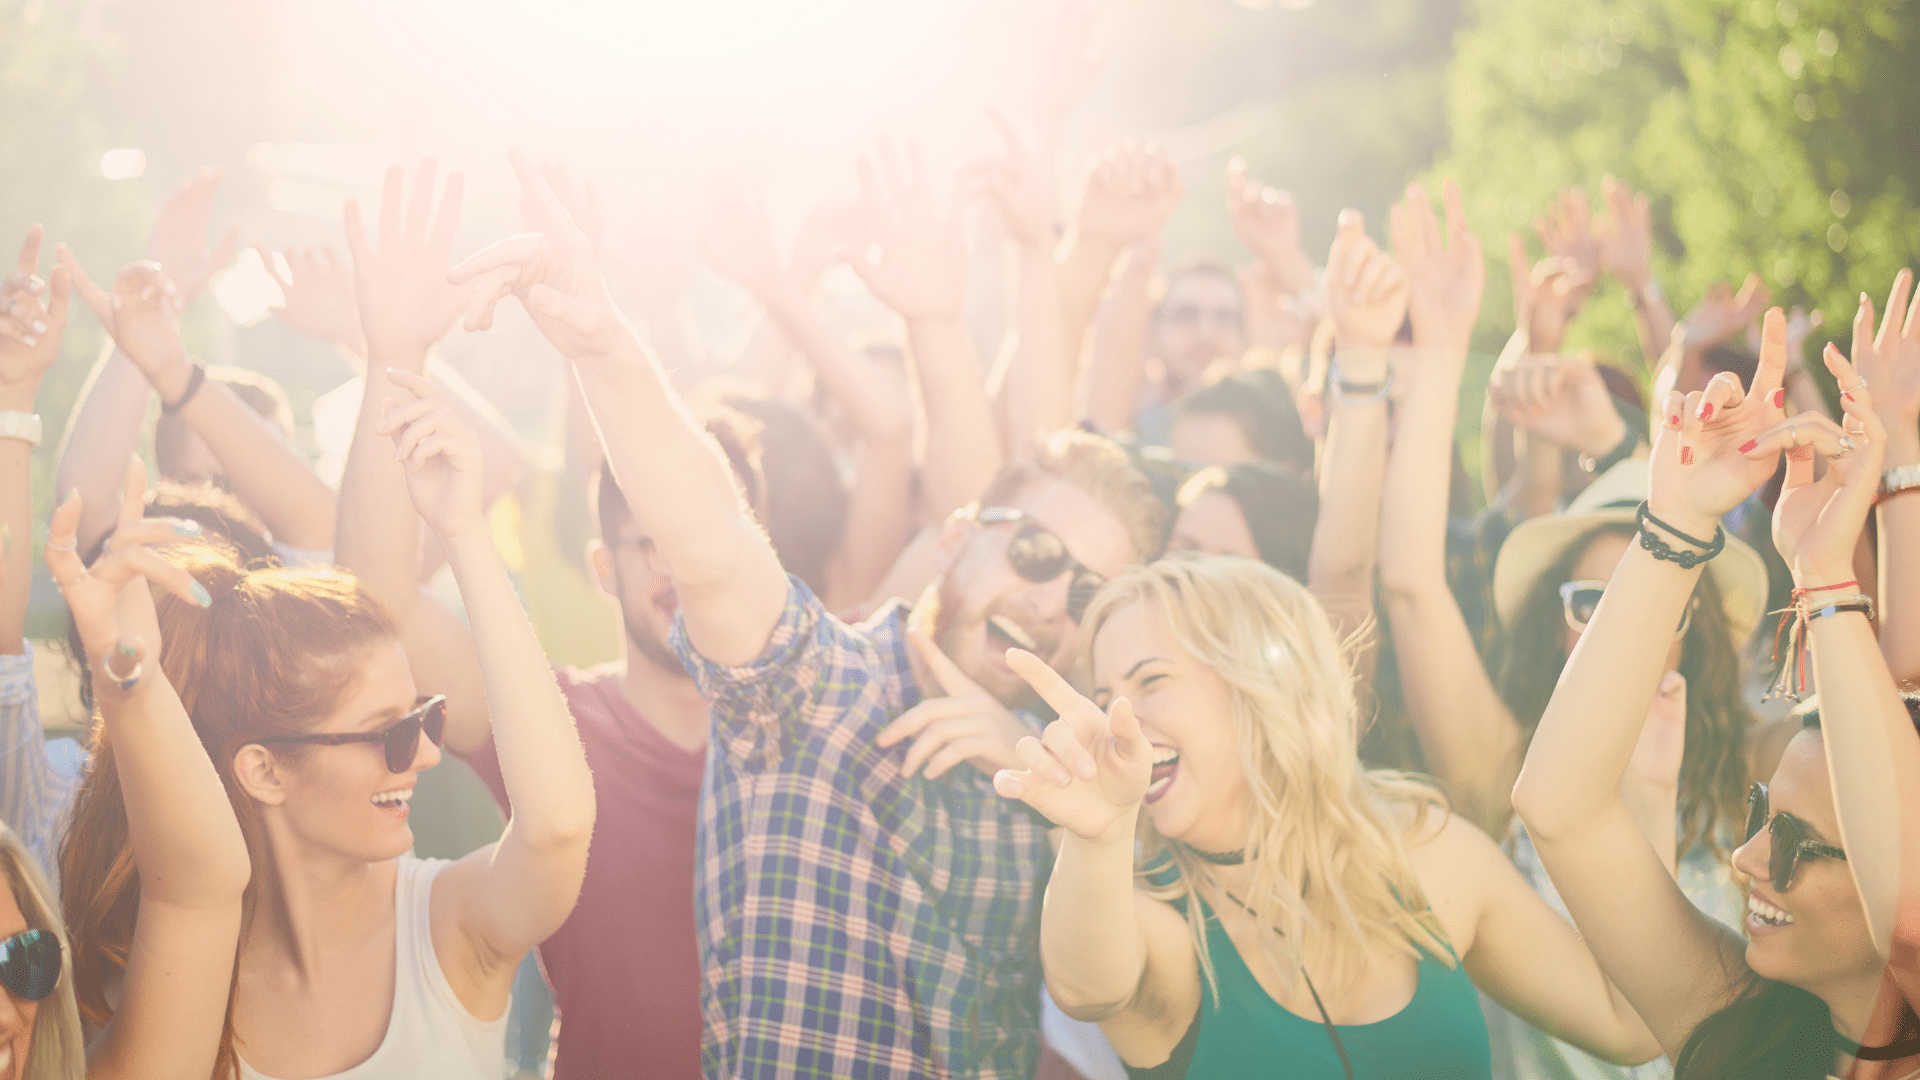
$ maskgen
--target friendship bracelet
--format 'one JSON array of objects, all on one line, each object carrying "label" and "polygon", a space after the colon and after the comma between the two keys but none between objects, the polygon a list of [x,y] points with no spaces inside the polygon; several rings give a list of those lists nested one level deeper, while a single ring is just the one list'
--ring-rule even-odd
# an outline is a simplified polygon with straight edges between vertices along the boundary
[{"label": "friendship bracelet", "polygon": [[178,412],[192,400],[202,387],[207,377],[206,367],[202,364],[194,361],[191,366],[191,373],[186,387],[183,392],[174,402],[162,402],[162,415],[172,415]]},{"label": "friendship bracelet", "polygon": [[1871,597],[1862,594],[1831,601],[1820,607],[1807,609],[1806,614],[1807,619],[1820,618],[1828,618],[1841,613],[1857,611],[1864,614],[1872,622],[1875,618],[1874,605]]},{"label": "friendship bracelet", "polygon": [[[1694,538],[1674,528],[1651,514],[1647,503],[1642,502],[1636,511],[1639,528],[1639,540],[1642,547],[1657,560],[1674,562],[1684,569],[1689,570],[1715,557],[1724,549],[1726,537],[1724,527],[1716,526],[1715,538],[1711,543]],[[1677,551],[1649,530],[1648,525],[1655,526],[1683,542],[1704,549],[1700,552]]]},{"label": "friendship bracelet", "polygon": [[1849,580],[1838,584],[1822,586],[1797,587],[1791,591],[1793,598],[1798,599],[1815,592],[1826,591],[1831,591],[1858,586],[1858,580]]}]

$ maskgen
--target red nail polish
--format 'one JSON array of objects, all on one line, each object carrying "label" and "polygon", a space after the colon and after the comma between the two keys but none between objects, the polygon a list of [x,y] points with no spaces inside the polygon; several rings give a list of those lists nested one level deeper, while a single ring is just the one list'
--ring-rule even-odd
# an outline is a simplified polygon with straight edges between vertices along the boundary
[{"label": "red nail polish", "polygon": [[1749,440],[1738,448],[1738,452],[1744,454],[1753,450],[1757,445],[1757,440]]},{"label": "red nail polish", "polygon": [[1710,420],[1713,414],[1715,406],[1709,402],[1703,402],[1700,406],[1698,412],[1699,419],[1704,422]]},{"label": "red nail polish", "polygon": [[1772,406],[1777,409],[1784,408],[1786,400],[1786,393],[1784,388],[1777,388],[1772,393],[1770,399]]},{"label": "red nail polish", "polygon": [[1850,392],[1843,391],[1843,399],[1850,402],[1855,400]]},{"label": "red nail polish", "polygon": [[1676,430],[1682,426],[1682,419],[1677,415],[1673,415],[1668,418],[1668,426]]},{"label": "red nail polish", "polygon": [[1683,465],[1690,465],[1693,463],[1694,455],[1691,447],[1683,447],[1681,451],[1680,460]]}]

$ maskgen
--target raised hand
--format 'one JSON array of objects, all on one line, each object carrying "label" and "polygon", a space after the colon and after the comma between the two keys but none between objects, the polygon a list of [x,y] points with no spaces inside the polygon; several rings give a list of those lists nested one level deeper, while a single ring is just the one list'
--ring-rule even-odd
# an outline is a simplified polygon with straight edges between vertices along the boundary
[{"label": "raised hand", "polygon": [[363,356],[366,348],[352,266],[327,245],[302,249],[288,249],[280,253],[286,264],[287,273],[281,273],[273,252],[263,247],[256,248],[266,268],[282,291],[283,305],[272,309],[273,314],[295,331],[324,342],[344,345]]},{"label": "raised hand", "polygon": [[1729,339],[1743,330],[1765,309],[1770,296],[1758,273],[1751,273],[1736,295],[1724,281],[1712,284],[1698,305],[1681,322],[1686,349],[1697,353]]},{"label": "raised hand", "polygon": [[1135,816],[1151,780],[1153,752],[1126,698],[1117,698],[1106,712],[1073,689],[1065,679],[1032,654],[1017,649],[1008,651],[1009,664],[1060,716],[1037,738],[1027,736],[1015,748],[1026,769],[1001,771],[994,777],[995,790],[1004,797],[1020,799],[1055,823],[1082,839],[1099,839],[1123,819]]},{"label": "raised hand", "polygon": [[[1821,414],[1801,413],[1768,429],[1747,450],[1748,456],[1771,464],[1782,450],[1787,454],[1786,476],[1774,512],[1772,535],[1776,547],[1799,583],[1828,585],[1853,578],[1852,566],[1856,544],[1878,489],[1886,448],[1886,428],[1873,408],[1873,392],[1837,348],[1829,343],[1822,356],[1842,393],[1844,428]],[[1827,459],[1826,473],[1815,479],[1814,456]]]},{"label": "raised hand", "polygon": [[1364,220],[1360,212],[1350,209],[1341,211],[1336,237],[1330,249],[1326,279],[1327,309],[1335,324],[1338,347],[1344,350],[1383,351],[1393,343],[1406,317],[1409,287],[1406,270],[1383,252],[1365,232]]},{"label": "raised hand", "polygon": [[1651,279],[1652,242],[1650,220],[1650,203],[1646,194],[1636,194],[1626,185],[1607,174],[1602,180],[1602,197],[1605,207],[1604,214],[1593,226],[1593,235],[1598,245],[1599,270],[1617,277],[1629,290],[1641,290]]},{"label": "raised hand", "polygon": [[[1797,425],[1784,425],[1785,390],[1781,386],[1785,368],[1785,316],[1778,308],[1767,311],[1763,327],[1763,342],[1752,387],[1742,394],[1738,378],[1727,371],[1716,374],[1703,390],[1683,395],[1670,391],[1661,405],[1661,424],[1655,435],[1650,466],[1650,512],[1695,537],[1710,540],[1720,518],[1768,480],[1775,470],[1778,452],[1795,446],[1784,433],[1793,432],[1804,443],[1816,417],[1796,417]],[[1763,438],[1773,439],[1762,447]]]},{"label": "raised hand", "polygon": [[201,536],[201,526],[190,520],[143,517],[146,471],[136,456],[128,464],[118,524],[108,538],[102,555],[89,567],[83,563],[77,550],[77,531],[82,509],[81,495],[74,490],[51,518],[44,555],[52,578],[61,589],[90,664],[96,694],[107,700],[134,689],[133,675],[146,658],[158,658],[161,641],[149,582],[187,602],[204,607],[211,603],[207,591],[182,568],[166,561],[147,545],[172,543]]},{"label": "raised hand", "polygon": [[998,112],[990,109],[987,114],[1003,142],[1003,154],[986,156],[970,164],[965,171],[968,187],[992,205],[1007,236],[1025,247],[1050,249],[1056,240],[1052,197],[1043,184],[1043,176],[1008,120]]},{"label": "raised hand", "polygon": [[424,358],[426,351],[448,332],[466,302],[466,291],[448,282],[450,253],[461,210],[463,179],[459,172],[450,173],[436,214],[433,205],[437,164],[429,157],[417,169],[411,199],[403,203],[403,168],[390,166],[386,174],[374,242],[369,241],[356,199],[346,201],[345,232],[353,263],[361,321],[370,357]]},{"label": "raised hand", "polygon": [[1590,362],[1566,357],[1528,355],[1509,367],[1496,369],[1489,384],[1489,398],[1500,415],[1515,426],[1548,441],[1598,459],[1619,444],[1627,432],[1598,369]]},{"label": "raised hand", "polygon": [[191,375],[191,364],[177,330],[181,296],[158,262],[141,261],[129,264],[117,274],[110,300],[115,318],[111,330],[114,340],[166,402],[177,401],[187,388]]},{"label": "raised hand", "polygon": [[702,248],[708,262],[760,297],[788,283],[789,277],[773,232],[762,189],[733,176],[716,179],[710,186],[708,213],[702,240]]},{"label": "raised hand", "polygon": [[1546,214],[1535,218],[1534,228],[1549,256],[1567,259],[1579,274],[1589,281],[1596,280],[1600,269],[1600,244],[1593,231],[1590,210],[1586,194],[1580,187],[1565,188],[1550,204]]},{"label": "raised hand", "polygon": [[62,265],[51,270],[51,288],[37,276],[42,230],[38,224],[30,227],[13,271],[0,284],[0,395],[6,407],[28,412],[42,377],[58,358],[65,327],[71,288],[70,272]]},{"label": "raised hand", "polygon": [[1466,229],[1461,194],[1450,178],[1442,183],[1447,225],[1444,238],[1423,185],[1411,184],[1404,202],[1393,205],[1390,226],[1398,260],[1405,269],[1409,285],[1408,308],[1417,348],[1455,353],[1464,358],[1479,311],[1485,288],[1485,266],[1479,241]]},{"label": "raised hand", "polygon": [[802,221],[792,246],[789,264],[794,278],[799,285],[810,291],[824,273],[840,261],[845,250],[865,248],[871,241],[864,213],[858,202],[852,198],[828,197],[817,202]]},{"label": "raised hand", "polygon": [[1508,234],[1508,265],[1513,289],[1517,328],[1528,332],[1530,351],[1549,353],[1557,351],[1563,342],[1566,327],[1581,307],[1593,284],[1593,278],[1572,260],[1559,256],[1550,256],[1529,268],[1524,243],[1517,234]]},{"label": "raised hand", "polygon": [[210,248],[207,242],[213,201],[223,178],[219,170],[208,168],[197,173],[163,203],[150,237],[148,257],[161,265],[178,290],[182,305],[192,300],[205,286],[213,274],[231,263],[238,249],[239,228],[232,227]]},{"label": "raised hand", "polygon": [[1086,238],[1124,248],[1150,239],[1158,234],[1184,194],[1184,185],[1170,156],[1163,149],[1129,141],[1108,148],[1089,170],[1075,219],[1077,232]]},{"label": "raised hand", "polygon": [[1236,270],[1246,301],[1246,321],[1248,341],[1253,345],[1277,349],[1308,343],[1319,317],[1319,298],[1311,291],[1289,294],[1278,280],[1278,274],[1263,261]]},{"label": "raised hand", "polygon": [[909,777],[924,766],[924,777],[933,780],[964,761],[991,779],[999,770],[1020,768],[1022,761],[1015,749],[1017,742],[1031,734],[1031,728],[986,691],[966,677],[924,631],[912,631],[908,638],[926,663],[944,697],[928,697],[898,717],[877,735],[876,744],[887,749],[906,739],[913,739],[901,766],[901,775]]},{"label": "raised hand", "polygon": [[910,143],[907,163],[903,163],[888,140],[881,140],[877,161],[863,156],[858,165],[864,207],[879,257],[867,252],[851,252],[847,261],[875,296],[907,320],[958,320],[964,307],[967,263],[965,240],[958,213],[936,197],[925,159],[918,145]]},{"label": "raised hand", "polygon": [[1889,452],[1896,464],[1920,460],[1920,291],[1913,290],[1914,276],[1910,269],[1902,269],[1895,279],[1877,335],[1873,332],[1875,315],[1872,301],[1863,292],[1853,328],[1853,363],[1859,375],[1872,386],[1876,412],[1888,432]]},{"label": "raised hand", "polygon": [[387,373],[393,384],[412,395],[406,401],[385,400],[385,415],[375,432],[391,437],[396,447],[395,459],[404,465],[410,497],[423,520],[444,542],[487,534],[482,498],[482,453],[475,433],[455,416],[433,385],[419,375],[391,368]]},{"label": "raised hand", "polygon": [[571,360],[609,356],[620,350],[629,339],[609,296],[590,240],[574,223],[564,204],[524,149],[512,147],[508,156],[543,230],[507,238],[477,252],[448,273],[447,280],[457,285],[472,285],[464,323],[469,331],[491,328],[495,306],[509,294],[518,298],[546,339]]},{"label": "raised hand", "polygon": [[1235,231],[1241,241],[1266,269],[1271,285],[1285,297],[1309,290],[1313,283],[1313,267],[1301,248],[1298,210],[1289,192],[1255,183],[1249,179],[1247,164],[1243,158],[1235,157],[1229,162],[1227,176],[1229,215]]}]

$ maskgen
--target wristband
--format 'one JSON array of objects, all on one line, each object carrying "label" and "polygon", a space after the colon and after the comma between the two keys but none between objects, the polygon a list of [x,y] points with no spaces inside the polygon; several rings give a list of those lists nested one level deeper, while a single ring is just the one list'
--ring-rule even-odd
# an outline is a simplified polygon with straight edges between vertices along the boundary
[{"label": "wristband", "polygon": [[162,415],[170,415],[177,413],[189,403],[201,389],[207,377],[207,373],[204,365],[194,361],[191,365],[191,373],[186,387],[180,396],[172,402],[162,402]]},{"label": "wristband", "polygon": [[1920,463],[1895,466],[1887,469],[1883,472],[1880,486],[1876,501],[1909,491],[1920,488]]},{"label": "wristband", "polygon": [[38,447],[42,440],[43,428],[42,419],[38,414],[14,411],[0,411],[0,438],[9,439],[17,439],[28,443],[32,447]]},{"label": "wristband", "polygon": [[1871,621],[1875,619],[1875,611],[1872,599],[1864,594],[1859,594],[1839,599],[1818,606],[1809,605],[1806,609],[1806,618],[1827,618],[1845,612],[1861,612]]},{"label": "wristband", "polygon": [[1621,442],[1600,458],[1591,458],[1584,454],[1580,455],[1578,459],[1581,468],[1588,474],[1597,475],[1604,473],[1620,462],[1628,459],[1639,445],[1641,440],[1637,431],[1629,425]]},{"label": "wristband", "polygon": [[1329,361],[1328,385],[1336,399],[1347,405],[1367,405],[1385,401],[1393,385],[1393,371],[1390,365],[1382,381],[1376,384],[1356,384],[1347,382],[1341,377],[1338,356]]},{"label": "wristband", "polygon": [[[1716,525],[1715,538],[1710,542],[1698,540],[1674,528],[1651,514],[1647,503],[1642,502],[1637,509],[1640,545],[1657,560],[1676,562],[1682,569],[1689,570],[1717,556],[1724,549],[1726,536],[1724,528]],[[1651,531],[1649,525],[1655,526],[1683,542],[1705,550],[1699,552],[1675,550]]]}]

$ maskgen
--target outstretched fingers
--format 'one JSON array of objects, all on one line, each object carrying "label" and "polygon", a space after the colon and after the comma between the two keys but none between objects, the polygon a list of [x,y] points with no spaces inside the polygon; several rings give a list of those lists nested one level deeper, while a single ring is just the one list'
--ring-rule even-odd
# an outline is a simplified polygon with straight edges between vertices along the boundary
[{"label": "outstretched fingers", "polygon": [[1769,420],[1776,419],[1784,413],[1785,397],[1783,384],[1787,361],[1786,320],[1784,312],[1778,306],[1767,310],[1763,320],[1761,346],[1753,382],[1745,398],[1757,408],[1768,410],[1765,414]]}]

